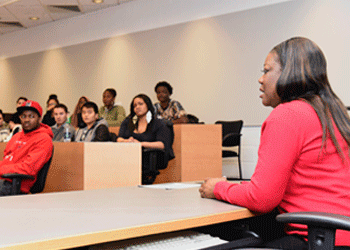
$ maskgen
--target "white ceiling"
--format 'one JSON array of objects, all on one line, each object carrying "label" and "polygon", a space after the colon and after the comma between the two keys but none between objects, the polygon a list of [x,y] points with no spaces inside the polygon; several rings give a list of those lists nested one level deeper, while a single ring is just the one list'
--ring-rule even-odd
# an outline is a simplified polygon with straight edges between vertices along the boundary
[{"label": "white ceiling", "polygon": [[[92,0],[0,0],[0,34],[3,34],[21,30],[62,19],[68,18],[90,12],[115,6],[133,0],[103,0],[103,3],[99,4],[94,3]],[[37,20],[31,20],[32,17],[40,18]]]}]

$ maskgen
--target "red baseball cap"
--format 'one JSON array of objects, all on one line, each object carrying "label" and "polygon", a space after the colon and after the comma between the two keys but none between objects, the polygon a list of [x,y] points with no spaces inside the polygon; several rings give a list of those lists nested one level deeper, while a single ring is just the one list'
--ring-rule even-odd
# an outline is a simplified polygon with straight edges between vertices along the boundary
[{"label": "red baseball cap", "polygon": [[30,100],[25,101],[20,107],[17,108],[18,113],[20,114],[24,111],[27,110],[31,110],[36,112],[39,116],[40,118],[42,115],[42,108],[39,104],[38,102]]}]

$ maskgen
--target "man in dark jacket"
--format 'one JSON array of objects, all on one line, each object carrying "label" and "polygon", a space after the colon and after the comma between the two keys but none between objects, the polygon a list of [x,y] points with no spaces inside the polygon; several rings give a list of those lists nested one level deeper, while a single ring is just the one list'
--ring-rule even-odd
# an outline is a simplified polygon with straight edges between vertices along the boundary
[{"label": "man in dark jacket", "polygon": [[[21,122],[23,130],[14,135],[7,144],[4,153],[4,157],[2,161],[0,161],[0,175],[7,173],[17,173],[35,176],[35,180],[23,180],[21,187],[21,192],[28,193],[35,182],[38,173],[43,166],[51,157],[53,147],[52,140],[53,134],[50,127],[41,123],[42,109],[38,103],[34,101],[28,100],[17,109]],[[11,184],[10,180],[0,178],[0,196],[11,195]]]}]

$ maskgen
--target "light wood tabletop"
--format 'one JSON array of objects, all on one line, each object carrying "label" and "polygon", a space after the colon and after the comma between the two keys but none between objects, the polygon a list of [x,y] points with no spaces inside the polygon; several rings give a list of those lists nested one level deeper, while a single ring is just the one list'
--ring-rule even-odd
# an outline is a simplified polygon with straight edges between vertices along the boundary
[{"label": "light wood tabletop", "polygon": [[2,222],[1,233],[0,249],[63,249],[133,238],[143,236],[187,229],[251,217],[253,215],[249,210],[212,199],[201,199],[197,188],[177,189],[168,190],[139,187],[120,188],[52,193],[32,195],[6,197],[0,198],[0,213],[2,217]]}]

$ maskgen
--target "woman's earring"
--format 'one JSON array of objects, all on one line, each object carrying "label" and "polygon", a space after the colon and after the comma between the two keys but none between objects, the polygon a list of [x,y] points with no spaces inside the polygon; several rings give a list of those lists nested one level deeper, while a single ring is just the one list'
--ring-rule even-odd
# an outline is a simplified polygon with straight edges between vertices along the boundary
[{"label": "woman's earring", "polygon": [[146,119],[147,123],[151,123],[150,122],[152,119],[152,115],[151,111],[148,111],[146,115]]}]

